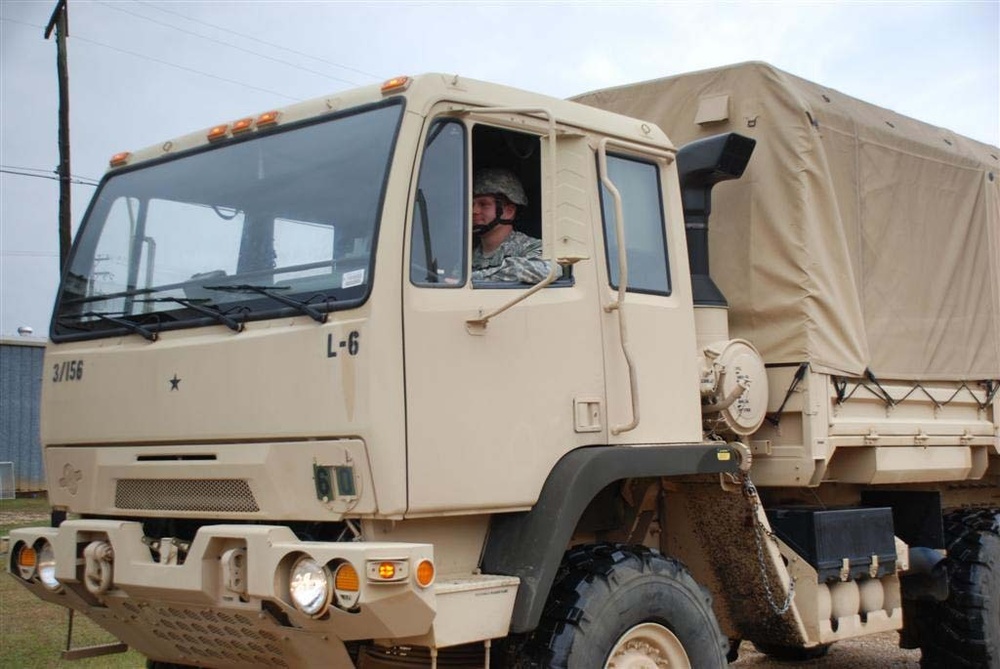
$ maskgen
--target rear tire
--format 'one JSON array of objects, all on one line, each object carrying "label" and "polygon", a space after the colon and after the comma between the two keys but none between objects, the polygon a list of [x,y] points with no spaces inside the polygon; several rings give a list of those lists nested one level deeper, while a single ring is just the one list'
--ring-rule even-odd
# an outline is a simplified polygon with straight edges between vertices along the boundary
[{"label": "rear tire", "polygon": [[965,510],[949,513],[945,517],[946,542],[948,552],[949,598],[945,601],[922,608],[918,628],[922,630],[921,669],[1000,669],[1000,516],[996,510]]},{"label": "rear tire", "polygon": [[681,563],[644,547],[598,544],[571,549],[566,555],[552,590],[539,628],[525,650],[541,665],[561,669],[621,668],[647,666],[651,662],[668,661],[671,668],[691,667],[698,669],[725,668],[728,642],[721,632],[711,606],[711,598]]}]

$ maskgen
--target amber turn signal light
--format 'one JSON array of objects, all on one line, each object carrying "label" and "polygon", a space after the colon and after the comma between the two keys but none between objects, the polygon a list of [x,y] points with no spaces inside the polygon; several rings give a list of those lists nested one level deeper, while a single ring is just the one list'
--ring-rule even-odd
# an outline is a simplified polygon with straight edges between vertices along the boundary
[{"label": "amber turn signal light", "polygon": [[433,563],[429,560],[424,559],[418,564],[416,570],[416,581],[419,586],[425,588],[429,586],[434,582],[435,570]]},{"label": "amber turn signal light", "polygon": [[381,85],[381,92],[384,94],[405,91],[412,81],[410,77],[406,76],[400,76],[388,80]]},{"label": "amber turn signal light", "polygon": [[339,590],[353,592],[357,592],[360,588],[360,581],[358,573],[350,563],[342,563],[336,570],[334,576],[334,584],[335,590]]},{"label": "amber turn signal light", "polygon": [[270,111],[260,115],[257,119],[256,123],[258,128],[276,124],[280,113],[276,111]]},{"label": "amber turn signal light", "polygon": [[215,141],[224,138],[228,133],[229,128],[228,124],[221,124],[223,125],[218,125],[210,129],[207,135],[207,139],[210,141]]},{"label": "amber turn signal light", "polygon": [[121,166],[126,164],[132,153],[126,151],[114,154],[111,158],[109,162],[111,167],[116,167]]}]

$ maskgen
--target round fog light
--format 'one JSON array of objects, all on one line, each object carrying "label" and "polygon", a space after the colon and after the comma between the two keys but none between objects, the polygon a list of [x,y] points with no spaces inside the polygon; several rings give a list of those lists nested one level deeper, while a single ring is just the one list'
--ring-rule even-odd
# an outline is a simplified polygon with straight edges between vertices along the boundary
[{"label": "round fog light", "polygon": [[330,571],[326,566],[320,564],[310,557],[304,556],[296,561],[291,569],[289,588],[291,600],[295,607],[302,612],[312,617],[317,617],[326,612],[331,600],[332,592]]},{"label": "round fog light", "polygon": [[49,541],[42,539],[37,545],[37,572],[39,579],[46,588],[53,591],[57,591],[62,587],[55,575],[56,571],[56,561],[53,547]]}]

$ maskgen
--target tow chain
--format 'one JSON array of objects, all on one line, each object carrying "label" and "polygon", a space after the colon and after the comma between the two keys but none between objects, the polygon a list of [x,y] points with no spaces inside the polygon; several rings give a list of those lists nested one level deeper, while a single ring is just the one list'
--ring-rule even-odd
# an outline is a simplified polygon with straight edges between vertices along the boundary
[{"label": "tow chain", "polygon": [[758,511],[761,507],[759,497],[756,488],[747,472],[743,472],[739,475],[741,479],[742,489],[744,495],[750,503],[753,521],[757,552],[758,562],[768,604],[773,612],[778,616],[782,616],[789,610],[794,597],[795,587],[794,579],[790,578],[787,596],[780,606],[777,602],[771,584],[765,556],[764,543],[765,536],[776,542],[774,534],[762,524],[758,517]]}]

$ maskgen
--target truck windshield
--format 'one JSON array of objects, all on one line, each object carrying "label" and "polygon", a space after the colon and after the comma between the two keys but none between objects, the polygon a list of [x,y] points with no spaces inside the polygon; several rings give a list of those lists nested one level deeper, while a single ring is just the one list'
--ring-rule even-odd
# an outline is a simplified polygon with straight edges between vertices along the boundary
[{"label": "truck windshield", "polygon": [[282,129],[113,175],[104,182],[83,222],[57,302],[52,328],[53,339],[84,338],[133,332],[146,336],[157,331],[217,322],[238,329],[246,321],[300,312],[322,321],[329,310],[359,305],[369,293],[379,218],[388,169],[403,105],[396,103],[362,109],[319,122]]}]

